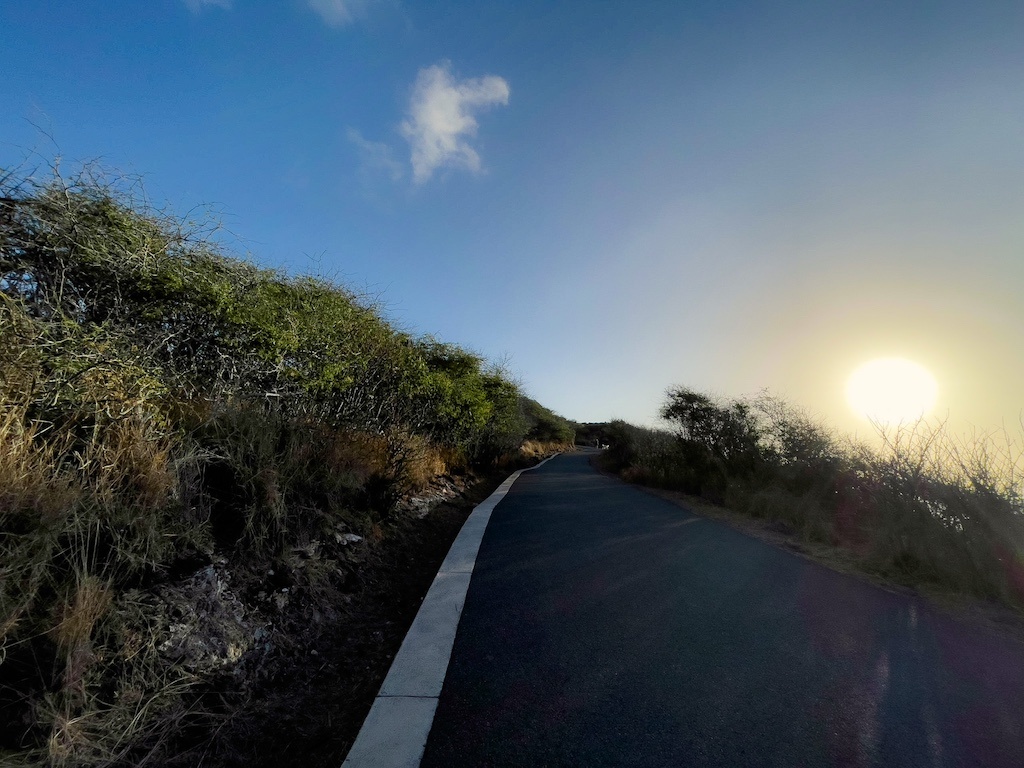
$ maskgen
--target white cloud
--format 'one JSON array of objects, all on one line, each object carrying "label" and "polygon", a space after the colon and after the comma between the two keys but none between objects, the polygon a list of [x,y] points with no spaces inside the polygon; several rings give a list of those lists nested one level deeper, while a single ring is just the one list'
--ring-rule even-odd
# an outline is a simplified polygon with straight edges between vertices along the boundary
[{"label": "white cloud", "polygon": [[365,15],[369,7],[376,0],[308,0],[309,7],[317,13],[329,26],[340,27],[351,23]]},{"label": "white cloud", "polygon": [[358,148],[362,158],[361,173],[365,176],[371,174],[384,173],[394,181],[400,180],[404,174],[404,170],[401,164],[394,157],[391,147],[382,142],[375,142],[365,139],[358,130],[350,127],[347,131],[347,139]]},{"label": "white cloud", "polygon": [[232,0],[184,0],[186,7],[193,13],[201,13],[206,6],[213,6],[225,9],[230,9]]},{"label": "white cloud", "polygon": [[479,172],[481,168],[481,157],[466,140],[476,135],[478,124],[473,113],[493,105],[507,105],[510,92],[508,84],[502,77],[490,75],[479,78],[456,81],[451,74],[449,64],[444,62],[420,70],[411,95],[408,117],[402,124],[401,131],[410,144],[414,181],[419,184],[427,181],[437,169],[444,166],[467,169],[471,172]]}]

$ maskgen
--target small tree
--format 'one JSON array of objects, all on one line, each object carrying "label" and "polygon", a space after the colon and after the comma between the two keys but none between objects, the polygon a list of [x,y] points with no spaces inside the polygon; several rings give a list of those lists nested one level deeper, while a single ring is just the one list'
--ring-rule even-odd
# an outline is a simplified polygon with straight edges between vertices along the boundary
[{"label": "small tree", "polygon": [[751,470],[760,456],[760,429],[751,407],[746,402],[738,401],[722,405],[705,395],[683,387],[669,389],[668,400],[659,413],[662,417],[676,426],[678,436],[682,441],[701,446],[723,463],[728,471],[737,473]]}]

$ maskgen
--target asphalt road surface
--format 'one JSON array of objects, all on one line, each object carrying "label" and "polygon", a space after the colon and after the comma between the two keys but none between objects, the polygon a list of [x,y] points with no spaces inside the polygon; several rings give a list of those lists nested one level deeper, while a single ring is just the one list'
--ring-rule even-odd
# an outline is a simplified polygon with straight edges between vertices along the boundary
[{"label": "asphalt road surface", "polygon": [[922,602],[837,573],[594,472],[586,454],[570,454],[523,475],[493,513],[480,550],[422,766],[458,766],[946,766],[1024,767],[1024,643],[942,615]]}]

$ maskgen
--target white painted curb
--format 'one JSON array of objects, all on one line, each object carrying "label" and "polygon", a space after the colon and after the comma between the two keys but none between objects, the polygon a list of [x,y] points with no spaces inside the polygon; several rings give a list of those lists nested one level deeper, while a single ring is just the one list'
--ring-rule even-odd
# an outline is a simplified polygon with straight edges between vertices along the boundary
[{"label": "white painted curb", "polygon": [[458,624],[481,541],[492,512],[522,473],[540,467],[559,453],[532,467],[514,472],[485,500],[474,509],[459,532],[437,574],[396,656],[361,729],[343,764],[343,768],[419,768],[450,658]]}]

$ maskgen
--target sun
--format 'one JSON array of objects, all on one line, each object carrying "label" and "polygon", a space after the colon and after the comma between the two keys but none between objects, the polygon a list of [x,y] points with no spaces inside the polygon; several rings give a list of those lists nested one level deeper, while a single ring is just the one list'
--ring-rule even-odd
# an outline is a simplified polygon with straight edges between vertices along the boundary
[{"label": "sun", "polygon": [[880,358],[864,363],[854,370],[847,380],[846,395],[849,406],[862,417],[881,424],[896,424],[915,421],[927,415],[934,408],[938,394],[938,384],[930,372],[918,363],[902,358]]}]

